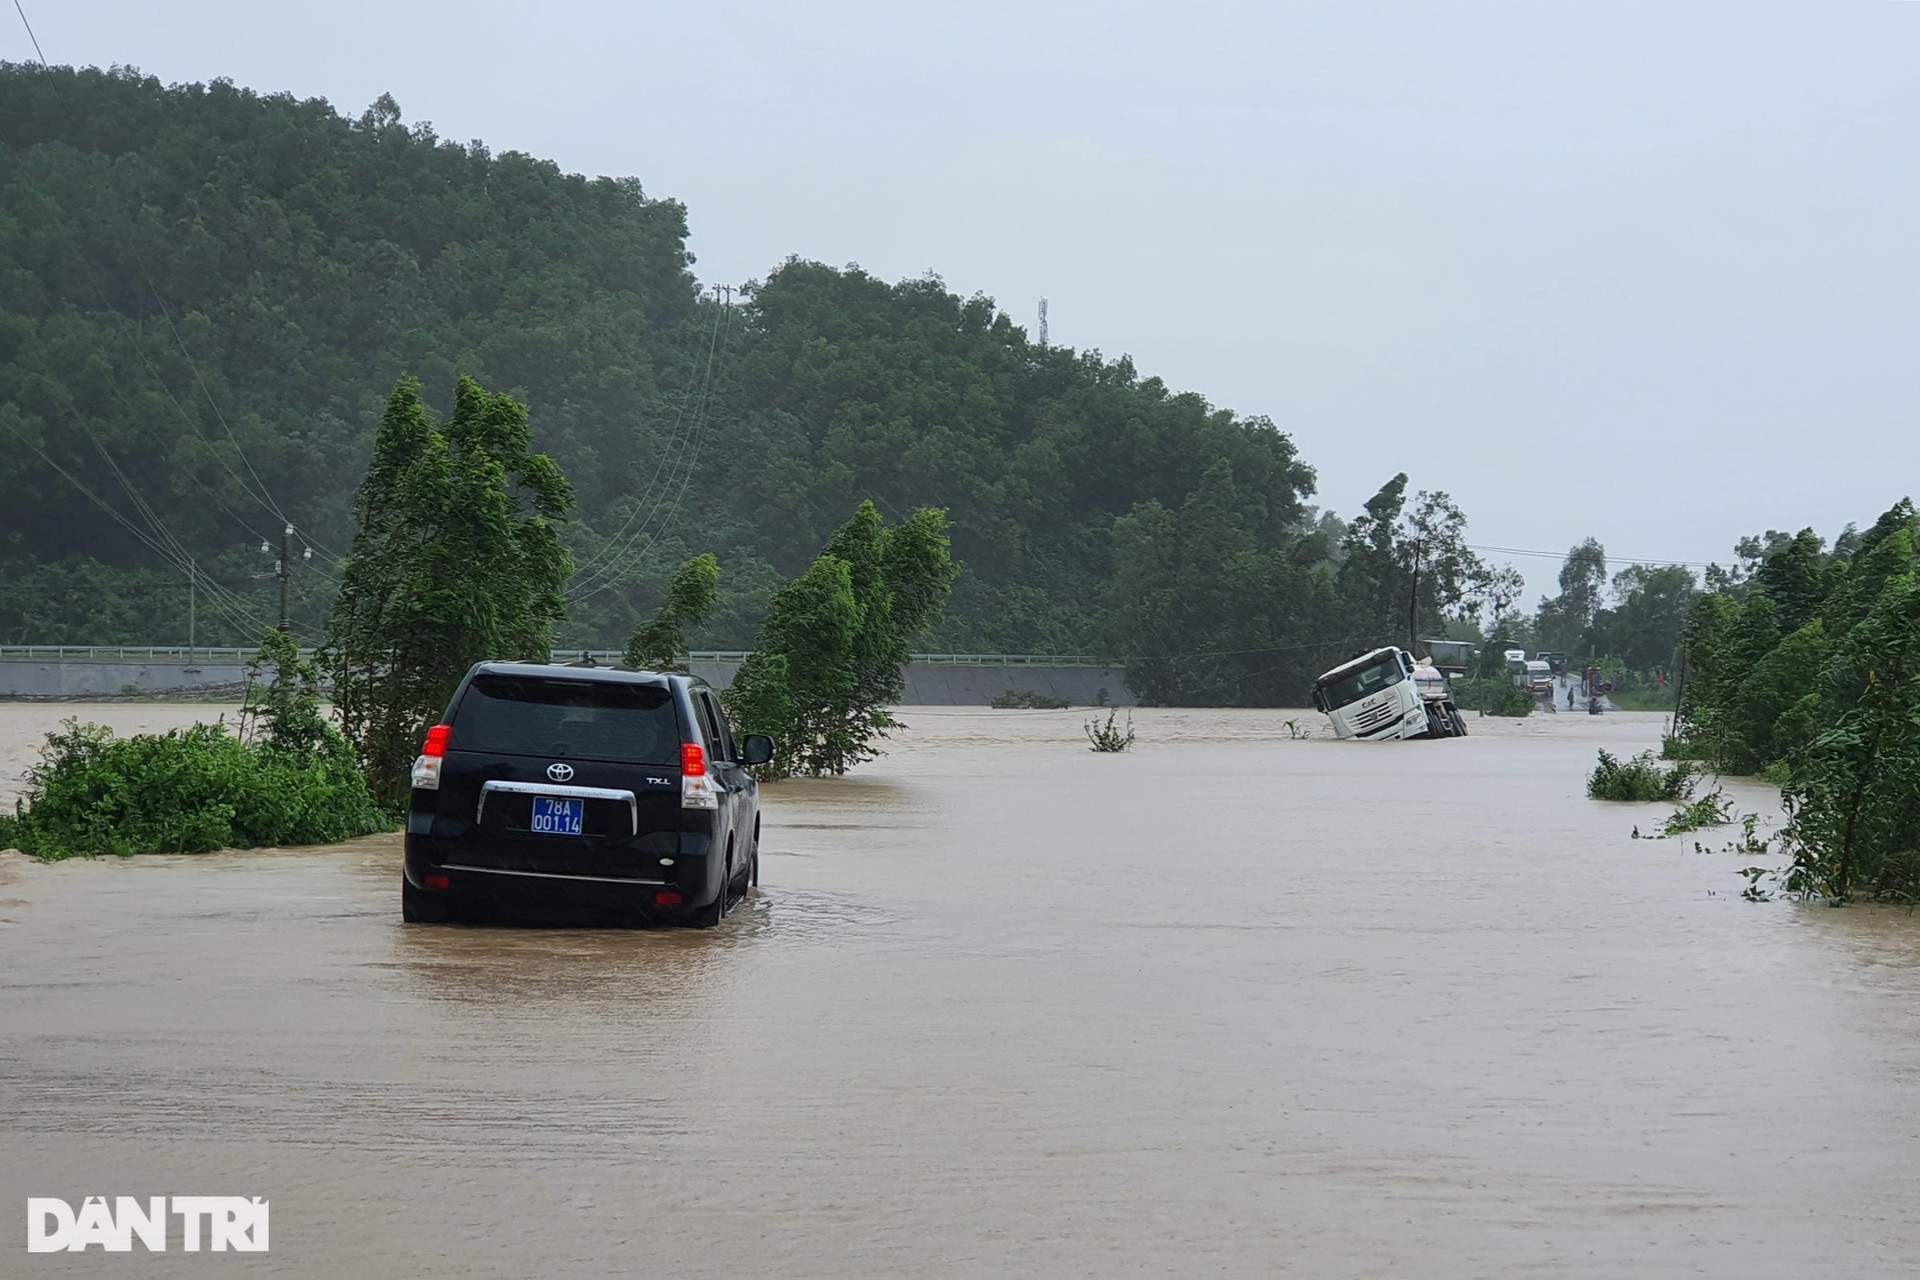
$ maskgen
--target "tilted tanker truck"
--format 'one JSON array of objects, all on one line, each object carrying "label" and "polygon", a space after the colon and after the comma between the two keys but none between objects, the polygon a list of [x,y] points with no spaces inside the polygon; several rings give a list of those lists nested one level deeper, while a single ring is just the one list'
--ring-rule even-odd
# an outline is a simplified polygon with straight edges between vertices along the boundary
[{"label": "tilted tanker truck", "polygon": [[1405,650],[1389,646],[1359,656],[1321,675],[1313,685],[1313,704],[1332,721],[1336,737],[1379,740],[1467,736],[1467,727],[1453,699],[1445,674],[1429,664],[1417,663]]}]

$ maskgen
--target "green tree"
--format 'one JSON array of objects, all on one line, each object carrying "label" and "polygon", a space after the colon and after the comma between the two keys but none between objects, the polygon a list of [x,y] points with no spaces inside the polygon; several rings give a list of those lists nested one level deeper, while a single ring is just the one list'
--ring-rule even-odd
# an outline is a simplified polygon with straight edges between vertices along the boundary
[{"label": "green tree", "polygon": [[1465,542],[1467,519],[1456,503],[1443,491],[1420,491],[1409,510],[1406,499],[1407,476],[1403,472],[1386,483],[1349,527],[1339,577],[1360,625],[1376,643],[1399,643],[1402,636],[1409,648],[1417,647],[1420,631],[1440,632],[1449,618],[1478,614],[1497,579]]},{"label": "green tree", "polygon": [[1594,651],[1593,628],[1602,603],[1602,595],[1607,584],[1605,548],[1595,539],[1590,537],[1570,549],[1559,574],[1560,594],[1550,599],[1542,599],[1538,612],[1537,632],[1540,645],[1547,650],[1584,656]]},{"label": "green tree", "polygon": [[1823,677],[1819,700],[1834,711],[1824,729],[1809,743],[1784,792],[1792,817],[1786,832],[1786,846],[1795,858],[1786,885],[1798,893],[1844,900],[1855,896],[1910,901],[1920,899],[1920,581],[1910,573],[1887,581],[1869,614],[1849,632]]},{"label": "green tree", "polygon": [[1732,773],[1755,773],[1791,755],[1803,744],[1791,738],[1792,731],[1802,730],[1808,716],[1815,714],[1818,698],[1809,706],[1804,701],[1814,695],[1830,648],[1822,623],[1817,618],[1785,637],[1742,674],[1725,715],[1726,732],[1722,741],[1721,762]]},{"label": "green tree", "polygon": [[949,554],[945,513],[923,508],[889,529],[871,502],[866,502],[832,537],[806,573],[775,595],[750,655],[725,695],[728,708],[745,731],[769,734],[778,751],[769,772],[774,776],[839,774],[878,753],[877,743],[895,723],[888,709],[901,697],[910,642],[935,619],[958,571]]},{"label": "green tree", "polygon": [[687,671],[688,631],[706,624],[714,613],[721,573],[719,561],[709,553],[688,559],[674,575],[664,603],[635,629],[625,648],[622,661],[631,668],[658,671]]},{"label": "green tree", "polygon": [[1823,541],[1808,527],[1768,555],[1753,577],[1754,589],[1764,592],[1775,604],[1778,624],[1783,634],[1794,633],[1814,619],[1828,591]]},{"label": "green tree", "polygon": [[393,390],[375,440],[373,462],[354,501],[356,531],[329,622],[321,663],[330,679],[343,728],[359,752],[377,800],[395,808],[406,800],[409,767],[425,729],[440,715],[458,682],[473,663],[490,659],[546,661],[572,563],[554,524],[571,509],[571,490],[551,458],[531,452],[525,407],[464,377],[455,389],[453,415],[437,426],[424,406],[417,381],[404,377]]},{"label": "green tree", "polygon": [[1128,687],[1145,703],[1187,705],[1301,705],[1312,678],[1352,646],[1342,628],[1323,538],[1310,535],[1265,548],[1246,522],[1243,499],[1229,466],[1214,465],[1176,513],[1157,502],[1144,503],[1114,521],[1111,539],[1114,569],[1105,606],[1106,648],[1126,659]]}]

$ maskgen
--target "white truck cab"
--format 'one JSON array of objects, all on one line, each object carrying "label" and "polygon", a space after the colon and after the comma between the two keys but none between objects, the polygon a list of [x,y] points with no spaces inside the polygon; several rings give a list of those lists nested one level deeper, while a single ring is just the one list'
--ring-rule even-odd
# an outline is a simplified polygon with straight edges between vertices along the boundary
[{"label": "white truck cab", "polygon": [[1444,674],[1429,664],[1417,664],[1408,652],[1391,646],[1374,650],[1324,673],[1314,682],[1313,704],[1331,719],[1336,737],[1378,740],[1464,736],[1467,728],[1454,703]]}]

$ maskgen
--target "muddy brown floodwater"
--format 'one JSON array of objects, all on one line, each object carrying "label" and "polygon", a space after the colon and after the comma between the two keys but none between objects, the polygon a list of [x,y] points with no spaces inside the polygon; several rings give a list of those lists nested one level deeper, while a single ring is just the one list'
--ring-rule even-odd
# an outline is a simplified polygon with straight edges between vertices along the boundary
[{"label": "muddy brown floodwater", "polygon": [[[1587,802],[1581,786],[1598,744],[1625,751],[1657,740],[1658,717],[1540,717],[1454,742],[1373,745],[1288,739],[1284,712],[1146,712],[1132,754],[1088,753],[1076,714],[921,708],[891,754],[848,778],[768,787],[763,890],[717,933],[402,927],[394,838],[324,849],[35,866],[10,858],[0,908],[0,1200],[16,1227],[26,1195],[243,1194],[271,1199],[273,1251],[227,1265],[307,1276],[970,1276],[1861,1277],[1914,1275],[1920,1258],[1920,916],[1740,901],[1742,856],[1627,838],[1664,810]],[[17,1234],[0,1249],[4,1275],[134,1274],[127,1258],[28,1254]],[[175,1249],[137,1263],[141,1275],[202,1275],[217,1262]]]}]

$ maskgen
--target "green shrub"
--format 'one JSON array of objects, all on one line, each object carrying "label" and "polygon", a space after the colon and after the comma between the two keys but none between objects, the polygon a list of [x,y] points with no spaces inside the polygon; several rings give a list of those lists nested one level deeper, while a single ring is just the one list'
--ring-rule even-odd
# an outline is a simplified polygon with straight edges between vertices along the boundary
[{"label": "green shrub", "polygon": [[[13,816],[0,823],[0,841],[47,860],[80,855],[207,852],[226,847],[330,843],[384,829],[390,824],[373,800],[347,741],[320,715],[312,670],[300,661],[291,641],[275,632],[251,666],[249,694],[238,737],[221,721],[168,732],[117,737],[110,728],[69,720],[48,736],[39,763],[27,771],[27,789]],[[257,677],[270,665],[274,677],[263,684]]]},{"label": "green shrub", "polygon": [[1713,792],[1685,804],[1664,822],[1664,834],[1671,837],[1710,827],[1727,825],[1731,820],[1731,802],[1717,787]]},{"label": "green shrub", "polygon": [[1681,761],[1706,761],[1709,755],[1708,749],[1701,743],[1671,734],[1663,735],[1660,755],[1662,759]]},{"label": "green shrub", "polygon": [[1685,760],[1670,768],[1663,768],[1649,749],[1624,762],[1603,749],[1598,752],[1598,762],[1588,781],[1588,794],[1592,799],[1641,802],[1662,801],[1686,802],[1691,796],[1695,780],[1692,765]]},{"label": "green shrub", "polygon": [[1124,730],[1116,727],[1115,721],[1117,712],[1110,710],[1104,724],[1097,719],[1086,721],[1083,727],[1090,744],[1090,749],[1097,753],[1117,753],[1126,751],[1134,744],[1136,735],[1130,712]]}]

